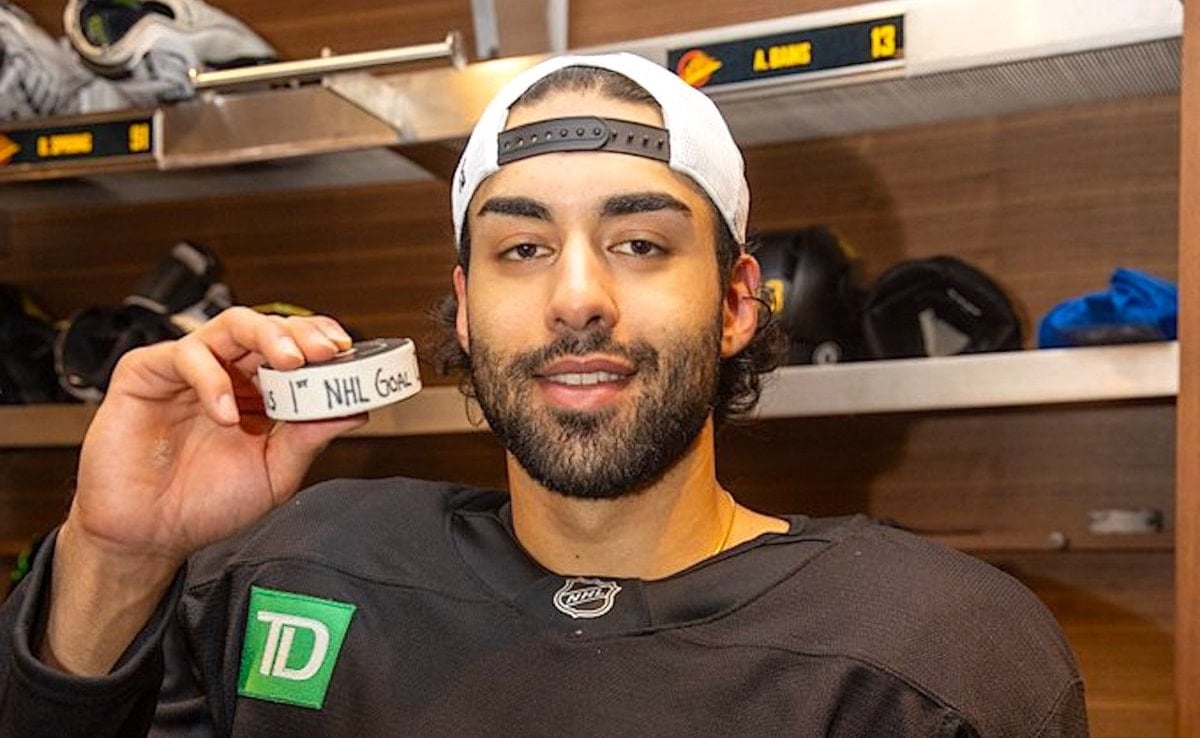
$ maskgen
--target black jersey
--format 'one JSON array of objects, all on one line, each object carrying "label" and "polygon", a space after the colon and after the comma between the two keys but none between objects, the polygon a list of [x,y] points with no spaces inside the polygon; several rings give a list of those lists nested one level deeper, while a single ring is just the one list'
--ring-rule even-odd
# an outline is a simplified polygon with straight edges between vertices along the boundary
[{"label": "black jersey", "polygon": [[654,736],[1086,736],[1082,686],[1069,648],[1048,611],[1018,582],[976,559],[859,517],[822,520],[791,516],[788,532],[761,536],[665,579],[649,581],[547,571],[525,554],[512,535],[506,495],[446,484],[393,479],[329,482],[304,491],[249,532],[194,556],[157,613],[107,678],[75,679],[46,668],[32,657],[50,570],[51,545],[0,613],[0,736],[206,736]]}]

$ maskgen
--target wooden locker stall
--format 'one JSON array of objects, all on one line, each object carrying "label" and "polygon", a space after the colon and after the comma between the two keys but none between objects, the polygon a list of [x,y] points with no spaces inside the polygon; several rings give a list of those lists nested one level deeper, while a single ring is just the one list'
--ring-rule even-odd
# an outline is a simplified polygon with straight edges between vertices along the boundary
[{"label": "wooden locker stall", "polygon": [[[1196,466],[1187,450],[1196,446],[1194,389],[1184,370],[1177,402],[1173,395],[1019,405],[782,415],[721,431],[719,476],[746,503],[767,511],[825,514],[867,512],[980,555],[1028,584],[1058,616],[1081,662],[1094,736],[1169,736],[1200,735],[1200,709],[1183,696],[1200,686],[1200,653],[1194,643]],[[1186,114],[1200,51],[1186,45],[1184,104],[1174,92],[751,146],[746,153],[753,202],[751,223],[761,231],[825,224],[835,226],[860,253],[868,282],[897,261],[941,254],[958,255],[998,279],[1022,313],[1029,348],[1036,320],[1060,300],[1105,288],[1113,267],[1128,266],[1195,285],[1194,217],[1186,206],[1196,123]],[[421,342],[432,330],[425,313],[447,292],[453,260],[446,183],[436,179],[324,187],[293,162],[240,166],[237,177],[275,181],[304,174],[298,185],[127,201],[120,193],[62,181],[0,186],[0,280],[29,287],[60,317],[81,306],[114,304],[180,238],[214,248],[227,267],[225,280],[243,304],[287,300],[335,315],[364,335],[409,335]],[[470,4],[464,0],[329,3],[227,0],[220,6],[246,21],[290,58],[313,56],[325,45],[342,52],[427,42],[456,27],[472,40]],[[84,415],[68,410],[0,408],[0,563],[8,564],[29,537],[54,525],[66,508]],[[340,440],[316,463],[310,479],[401,474],[503,486],[503,453],[490,434],[460,432],[362,436]],[[572,46],[585,47],[665,34],[854,5],[833,0],[715,4],[574,1],[569,15]],[[1134,508],[1160,510],[1166,532],[1137,536],[1096,535],[1087,527],[1091,511]],[[49,29],[58,24],[59,0],[28,0],[25,4]],[[1183,319],[1182,367],[1197,367],[1189,323]],[[424,364],[427,384],[446,385]],[[48,429],[52,440],[27,442]]]},{"label": "wooden locker stall", "polygon": [[1184,34],[1180,167],[1180,220],[1179,253],[1181,300],[1180,309],[1180,384],[1177,402],[1177,497],[1175,599],[1176,607],[1175,654],[1176,734],[1180,736],[1200,736],[1200,702],[1195,698],[1200,691],[1200,490],[1200,386],[1197,382],[1200,371],[1200,310],[1196,297],[1200,284],[1200,209],[1195,205],[1200,192],[1200,82],[1200,12],[1194,5],[1186,10]]}]

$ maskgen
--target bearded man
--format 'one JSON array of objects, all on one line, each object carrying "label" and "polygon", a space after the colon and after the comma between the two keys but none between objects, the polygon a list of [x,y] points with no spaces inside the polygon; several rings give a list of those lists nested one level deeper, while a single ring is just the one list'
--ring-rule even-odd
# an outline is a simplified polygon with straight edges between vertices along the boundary
[{"label": "bearded man", "polygon": [[7,736],[336,736],[609,736],[1085,736],[1083,689],[1070,651],[1048,611],[1020,584],[977,560],[859,517],[836,519],[762,515],[738,504],[717,479],[713,432],[718,422],[755,404],[759,374],[772,367],[772,331],[761,310],[758,265],[745,247],[749,198],[740,152],[708,98],[644,58],[622,55],[553,58],[514,79],[489,105],[468,143],[451,186],[458,264],[443,315],[445,364],[456,367],[507,451],[507,491],[404,479],[328,482],[295,494],[313,456],[363,418],[276,425],[265,418],[251,376],[264,362],[282,370],[328,359],[350,343],[330,318],[273,319],[235,307],[183,339],[134,351],[122,360],[82,448],[77,492],[69,516],[0,616],[0,734]]}]

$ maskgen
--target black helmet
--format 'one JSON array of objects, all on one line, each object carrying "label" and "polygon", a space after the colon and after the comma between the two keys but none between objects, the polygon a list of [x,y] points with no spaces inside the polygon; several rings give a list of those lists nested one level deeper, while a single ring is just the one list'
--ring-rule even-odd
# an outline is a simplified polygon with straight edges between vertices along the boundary
[{"label": "black helmet", "polygon": [[1010,301],[998,285],[979,270],[954,257],[939,256],[901,262],[883,274],[867,295],[863,315],[864,335],[869,349],[876,358],[897,358],[947,355],[1020,349],[1023,345],[1021,324]]},{"label": "black helmet", "polygon": [[123,305],[116,307],[91,307],[76,312],[71,316],[68,327],[60,333],[55,348],[56,368],[63,388],[76,398],[98,402],[106,391],[116,364],[123,354],[135,348],[183,336],[184,332],[173,324],[169,318],[139,305]]},{"label": "black helmet", "polygon": [[54,368],[54,347],[55,328],[47,314],[39,307],[28,293],[13,285],[0,284],[0,404],[25,404],[61,401],[64,397],[58,386]]},{"label": "black helmet", "polygon": [[173,247],[171,253],[140,281],[122,305],[114,307],[96,306],[77,311],[59,336],[54,349],[55,365],[61,386],[73,396],[86,400],[99,400],[106,391],[115,365],[123,354],[137,347],[179,337],[231,304],[228,287],[217,281],[221,267],[214,253],[202,246],[181,242]]},{"label": "black helmet", "polygon": [[855,265],[849,247],[831,230],[821,225],[794,231],[769,232],[760,236],[755,254],[762,268],[764,290],[790,339],[791,346],[789,364],[818,364],[835,363],[864,357],[860,323],[862,293],[857,283]]}]

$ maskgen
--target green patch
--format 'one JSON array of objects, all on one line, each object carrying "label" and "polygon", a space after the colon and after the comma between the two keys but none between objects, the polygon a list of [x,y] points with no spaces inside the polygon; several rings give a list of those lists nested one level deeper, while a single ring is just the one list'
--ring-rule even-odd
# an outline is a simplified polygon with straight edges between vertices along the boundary
[{"label": "green patch", "polygon": [[252,586],[241,663],[238,693],[243,696],[321,710],[337,658],[356,606],[331,600]]}]

